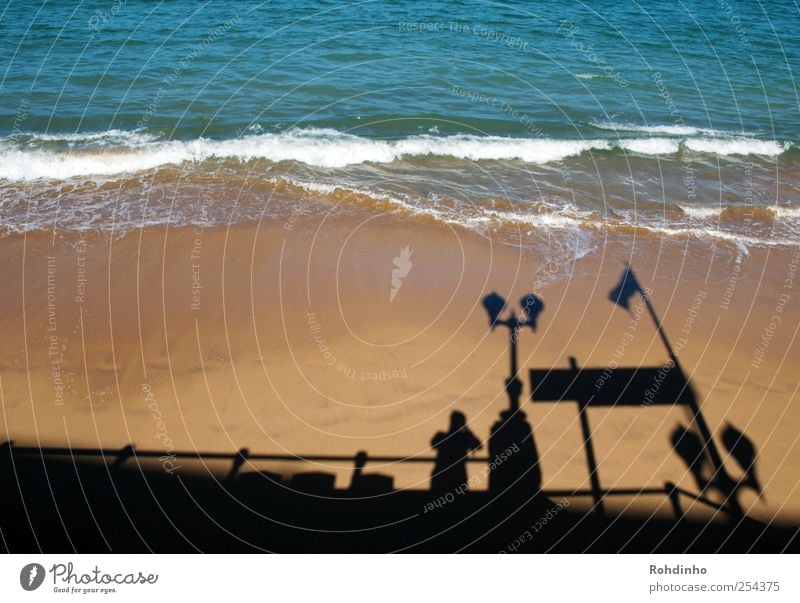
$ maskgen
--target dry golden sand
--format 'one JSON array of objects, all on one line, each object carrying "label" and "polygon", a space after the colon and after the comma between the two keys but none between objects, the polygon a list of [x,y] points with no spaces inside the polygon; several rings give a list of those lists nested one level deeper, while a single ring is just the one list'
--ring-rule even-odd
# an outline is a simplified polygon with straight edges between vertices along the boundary
[{"label": "dry golden sand", "polygon": [[[456,226],[355,212],[331,219],[296,216],[286,222],[210,229],[148,229],[121,236],[38,233],[0,238],[2,321],[0,438],[24,444],[121,447],[232,452],[246,446],[253,453],[352,456],[361,449],[372,455],[432,457],[431,437],[447,427],[451,410],[463,411],[471,429],[482,441],[508,402],[502,388],[509,369],[507,332],[491,331],[481,298],[494,290],[516,304],[534,285],[537,253],[493,242]],[[797,377],[800,273],[789,283],[794,256],[784,250],[752,250],[740,267],[697,240],[664,242],[632,237],[612,240],[575,264],[572,277],[539,284],[535,292],[546,302],[537,330],[520,333],[519,357],[526,394],[530,391],[527,368],[568,367],[570,356],[581,366],[660,366],[669,358],[651,319],[635,297],[628,312],[607,300],[629,258],[651,299],[690,379],[724,457],[719,434],[730,422],[755,444],[762,495],[746,491],[739,500],[753,517],[794,521],[800,516],[799,410]],[[604,488],[661,488],[668,480],[696,493],[697,486],[670,442],[672,430],[691,419],[682,407],[636,406],[588,410]],[[576,404],[524,403],[540,454],[545,488],[589,488]],[[373,463],[366,470],[394,475],[397,488],[427,488],[432,463]],[[310,470],[335,471],[339,487],[348,485],[348,463],[270,462],[258,466],[285,474]],[[413,249],[413,266],[393,302],[389,302],[393,261],[405,245]],[[616,497],[607,508],[668,512],[665,496]],[[742,474],[733,459],[725,459],[730,475]],[[181,471],[204,471],[208,468],[184,463]],[[768,326],[776,314],[781,319],[773,333]],[[753,365],[759,345],[763,361]]]}]

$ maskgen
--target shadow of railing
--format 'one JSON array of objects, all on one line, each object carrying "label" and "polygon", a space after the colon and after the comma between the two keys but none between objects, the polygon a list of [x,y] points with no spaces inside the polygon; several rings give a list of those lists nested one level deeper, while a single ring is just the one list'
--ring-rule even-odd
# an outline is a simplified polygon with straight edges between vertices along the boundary
[{"label": "shadow of railing", "polygon": [[[355,455],[304,455],[272,454],[251,454],[247,448],[232,453],[192,451],[141,450],[130,444],[118,449],[112,448],[17,446],[10,442],[5,442],[0,447],[0,457],[22,457],[46,459],[72,459],[76,464],[87,458],[101,459],[112,473],[121,470],[127,464],[139,465],[138,460],[170,458],[203,462],[208,461],[230,461],[232,467],[223,481],[230,483],[235,481],[246,463],[268,462],[327,463],[344,463],[361,468],[370,463],[392,464],[416,463],[435,464],[436,458],[432,456],[417,456],[405,457],[384,455],[366,456],[361,451]],[[730,513],[729,509],[703,497],[682,489],[669,482],[662,487],[634,488],[602,488],[594,481],[591,489],[551,488],[541,489],[537,494],[546,498],[591,498],[595,501],[617,496],[631,497],[661,495],[671,504],[676,519],[681,519],[684,514],[677,497],[681,495],[721,512]],[[488,465],[493,460],[489,457],[470,457],[464,460],[470,464]],[[346,493],[347,489],[333,489],[329,494]],[[553,379],[558,380],[562,378],[556,372]],[[257,474],[259,469],[252,467]]]},{"label": "shadow of railing", "polygon": [[[0,491],[0,545],[12,534],[18,550],[42,546],[29,510],[48,518],[46,551],[74,548],[74,530],[83,550],[106,550],[109,530],[117,540],[116,550],[150,549],[145,536],[159,540],[157,550],[182,550],[196,548],[185,532],[206,537],[207,550],[250,549],[249,538],[287,551],[452,550],[470,549],[483,552],[518,538],[537,518],[553,516],[553,499],[588,499],[594,504],[589,514],[578,505],[558,513],[558,525],[532,545],[535,550],[576,552],[596,544],[604,553],[625,550],[686,552],[687,542],[705,552],[723,550],[752,551],[755,543],[774,553],[794,545],[797,528],[762,524],[746,516],[737,498],[744,486],[761,492],[755,466],[756,446],[742,433],[729,424],[720,441],[746,474],[735,480],[728,472],[693,389],[648,298],[628,266],[610,299],[627,310],[629,297],[640,293],[668,353],[668,363],[653,367],[579,367],[576,358],[570,358],[569,367],[530,369],[530,398],[535,404],[573,402],[577,407],[591,487],[542,488],[542,473],[533,430],[521,405],[523,385],[519,377],[517,346],[521,329],[534,326],[545,304],[531,293],[522,299],[522,319],[513,312],[505,319],[506,301],[495,293],[484,300],[492,328],[508,327],[511,375],[504,381],[509,403],[491,429],[487,456],[473,456],[483,443],[470,432],[464,413],[453,411],[449,431],[436,433],[429,449],[437,454],[369,456],[364,450],[352,455],[253,453],[248,447],[233,452],[138,449],[133,443],[117,448],[0,445],[0,464],[7,487]],[[672,443],[694,477],[699,490],[696,494],[667,481],[662,487],[603,488],[588,412],[589,408],[673,406],[686,409],[690,424],[673,432]],[[395,488],[393,477],[363,470],[368,465],[426,464],[433,467],[429,489]],[[605,502],[612,497],[640,497],[664,497],[655,507],[673,512],[643,515],[607,511]],[[268,463],[335,465],[337,471],[352,468],[350,487],[336,487],[335,473],[283,471],[283,476],[265,470]],[[489,489],[474,491],[468,487],[466,466],[484,465]],[[687,511],[698,504],[734,521],[702,523]],[[175,462],[184,461],[192,470],[172,471]],[[405,528],[412,518],[418,528]],[[417,531],[428,535],[416,541]]]}]

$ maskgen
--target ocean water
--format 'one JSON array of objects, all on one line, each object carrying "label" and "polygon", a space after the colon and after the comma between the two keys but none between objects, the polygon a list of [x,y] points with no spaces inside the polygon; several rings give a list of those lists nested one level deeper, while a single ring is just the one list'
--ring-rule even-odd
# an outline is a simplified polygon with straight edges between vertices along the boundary
[{"label": "ocean water", "polygon": [[6,232],[57,229],[122,230],[153,224],[220,223],[261,219],[301,207],[313,212],[315,198],[338,204],[436,219],[485,232],[580,238],[575,254],[592,248],[592,236],[607,230],[707,240],[737,247],[795,245],[800,224],[800,112],[795,76],[800,62],[800,16],[794,3],[725,0],[627,3],[314,1],[308,2],[106,0],[86,2],[10,2],[0,7],[0,226]]}]

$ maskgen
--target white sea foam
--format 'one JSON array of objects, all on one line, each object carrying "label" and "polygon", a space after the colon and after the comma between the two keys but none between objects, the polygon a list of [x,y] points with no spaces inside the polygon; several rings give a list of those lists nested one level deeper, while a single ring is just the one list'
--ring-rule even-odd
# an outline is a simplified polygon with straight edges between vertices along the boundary
[{"label": "white sea foam", "polygon": [[533,163],[549,163],[593,149],[609,149],[611,144],[605,140],[551,140],[532,138],[460,135],[446,137],[423,135],[392,141],[369,139],[330,130],[296,130],[279,134],[268,133],[227,140],[198,139],[190,141],[164,141],[113,149],[103,148],[68,152],[55,150],[21,149],[0,145],[0,177],[8,180],[63,179],[78,176],[105,175],[134,172],[171,164],[230,158],[246,161],[261,159],[277,162],[294,161],[325,168],[337,168],[369,162],[388,163],[402,158],[434,155],[473,160],[520,160]]},{"label": "white sea foam", "polygon": [[[615,147],[642,154],[656,155],[674,153],[678,148],[675,140],[660,137],[614,141],[603,139],[577,140],[464,135],[436,136],[425,134],[397,140],[376,140],[328,129],[296,129],[281,133],[264,133],[226,140],[197,139],[189,141],[151,139],[144,133],[116,131],[95,134],[39,135],[51,137],[50,141],[73,143],[71,148],[29,148],[0,140],[0,179],[19,181],[42,179],[62,180],[79,176],[105,176],[142,171],[165,165],[178,165],[214,159],[234,159],[244,162],[260,159],[275,162],[292,161],[325,168],[340,168],[350,165],[368,163],[389,163],[400,159],[427,156],[445,156],[472,161],[491,160],[519,160],[530,163],[545,164],[592,151],[604,151]],[[789,146],[774,141],[691,138],[684,142],[690,150],[720,154],[758,154],[772,156],[786,150]]]},{"label": "white sea foam", "polygon": [[771,208],[774,212],[778,218],[787,219],[800,219],[800,207],[775,206]]},{"label": "white sea foam", "polygon": [[599,129],[621,132],[631,132],[677,136],[692,136],[703,135],[715,137],[734,136],[744,136],[749,137],[754,135],[747,133],[740,133],[685,125],[667,124],[643,125],[627,123],[605,122],[592,122],[593,126]]},{"label": "white sea foam", "polygon": [[398,208],[406,210],[414,214],[428,216],[447,223],[458,224],[469,227],[482,226],[493,223],[502,223],[527,227],[560,229],[577,228],[586,223],[594,214],[588,211],[580,211],[571,203],[561,205],[543,200],[537,201],[530,207],[522,206],[514,210],[500,210],[475,204],[460,206],[441,206],[426,204],[424,200],[419,200],[379,191],[311,182],[285,177],[269,179],[277,185],[281,180],[310,192],[329,194],[337,190],[349,191],[353,193],[367,196],[389,202]]},{"label": "white sea foam", "polygon": [[689,138],[684,142],[687,148],[692,151],[719,155],[747,155],[776,156],[789,149],[791,145],[775,141],[747,139],[713,138]]},{"label": "white sea foam", "polygon": [[[790,143],[771,140],[758,140],[754,133],[725,131],[684,125],[642,125],[608,122],[593,122],[592,125],[600,129],[621,132],[629,132],[655,134],[674,137],[670,140],[676,145],[678,139],[691,151],[720,155],[758,155],[771,157],[779,155],[791,147]],[[658,144],[668,148],[666,141],[671,139],[640,138],[623,140],[624,148],[646,153],[649,145],[656,147],[652,141],[659,140]],[[670,151],[651,151],[652,154],[666,153]],[[637,150],[635,145],[640,145],[641,151]]]},{"label": "white sea foam", "polygon": [[491,219],[499,220],[507,223],[547,229],[553,228],[558,229],[577,228],[581,226],[584,222],[580,217],[567,215],[566,213],[553,213],[547,212],[527,213],[523,211],[500,211],[488,209],[482,209],[482,213]]},{"label": "white sea foam", "polygon": [[[784,216],[785,226],[774,231],[771,227],[743,230],[737,221],[718,220],[727,207],[682,204],[681,209],[690,219],[665,219],[662,213],[615,210],[612,215],[603,215],[561,198],[538,198],[527,203],[502,204],[499,208],[490,197],[465,204],[449,198],[433,199],[336,183],[309,181],[282,176],[267,179],[278,187],[283,182],[320,195],[337,193],[336,200],[346,209],[350,197],[339,193],[351,191],[355,204],[363,204],[364,196],[389,204],[377,206],[378,211],[398,211],[472,229],[485,235],[499,235],[498,241],[524,245],[525,237],[547,236],[550,242],[575,240],[576,248],[565,249],[565,253],[581,255],[602,242],[602,237],[615,232],[627,233],[631,227],[669,238],[701,238],[709,241],[722,240],[746,253],[748,247],[797,246],[793,226],[800,217],[800,206],[786,206],[770,209]],[[314,211],[313,195],[300,195],[296,201],[302,205],[291,210],[280,202],[266,206],[262,194],[243,196],[236,205],[236,215],[232,217],[230,206],[224,203],[225,191],[209,196],[221,202],[198,203],[193,194],[183,195],[173,202],[166,198],[164,188],[145,186],[139,189],[132,188],[121,200],[115,188],[79,187],[65,185],[62,193],[55,195],[25,186],[8,188],[12,193],[4,196],[0,228],[14,232],[50,229],[56,220],[59,229],[111,231],[118,233],[149,225],[170,224],[174,226],[199,223],[205,226],[263,219],[265,215],[283,216],[285,211]],[[322,211],[330,211],[329,207],[323,206]],[[282,200],[292,202],[292,196]]]},{"label": "white sea foam", "polygon": [[[744,208],[746,206],[695,205],[679,204],[678,206],[684,214],[692,218],[701,219],[720,217],[726,209]],[[773,213],[776,217],[788,220],[795,220],[800,219],[800,207],[796,206],[750,206],[750,209],[766,210]]]},{"label": "white sea foam", "polygon": [[706,219],[720,216],[724,208],[720,206],[712,206],[690,205],[679,204],[678,206],[688,217],[695,219]]},{"label": "white sea foam", "polygon": [[108,145],[113,144],[121,146],[135,146],[156,141],[158,136],[135,130],[128,130],[112,129],[107,131],[83,133],[31,133],[27,134],[32,141],[55,142],[67,143],[68,145],[91,144]]},{"label": "white sea foam", "polygon": [[630,139],[624,139],[617,142],[617,146],[631,152],[646,155],[666,155],[676,153],[679,149],[679,142],[673,139],[656,137],[654,138]]}]

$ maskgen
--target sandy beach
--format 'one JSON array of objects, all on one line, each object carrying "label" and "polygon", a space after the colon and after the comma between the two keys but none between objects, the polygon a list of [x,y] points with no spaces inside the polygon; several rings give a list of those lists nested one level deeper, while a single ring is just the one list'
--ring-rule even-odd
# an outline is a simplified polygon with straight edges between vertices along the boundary
[{"label": "sandy beach", "polygon": [[[393,477],[395,489],[428,490],[433,462],[406,463],[401,459],[436,456],[430,442],[435,433],[447,429],[450,413],[460,411],[486,451],[491,426],[509,403],[503,385],[509,374],[509,332],[492,328],[481,300],[494,291],[509,301],[504,315],[521,312],[518,301],[532,291],[545,303],[535,330],[524,327],[518,334],[519,376],[524,385],[521,408],[533,430],[545,489],[577,491],[591,487],[576,403],[531,401],[530,369],[581,367],[669,367],[670,355],[640,294],[631,296],[627,310],[609,299],[629,260],[695,393],[729,475],[739,481],[745,472],[725,446],[723,434],[731,425],[755,447],[756,487],[740,487],[736,496],[748,516],[765,522],[792,523],[800,518],[798,443],[800,412],[797,395],[798,252],[780,248],[756,249],[737,257],[702,241],[609,233],[602,249],[572,262],[568,278],[550,275],[537,250],[496,241],[459,226],[352,207],[348,212],[299,214],[225,227],[150,227],[120,235],[70,232],[10,234],[0,239],[4,347],[0,353],[0,379],[3,413],[0,438],[18,445],[154,450],[296,455],[297,461],[248,462],[242,472],[269,470],[285,477],[309,470],[336,474],[336,488],[347,488],[353,471],[352,463],[303,460],[318,455],[397,457],[398,462],[368,461],[364,470]],[[588,409],[600,485],[610,489],[659,489],[668,481],[695,492],[698,484],[673,445],[672,435],[679,426],[694,426],[691,413],[681,404],[650,405],[646,398],[623,405]],[[669,501],[662,493],[608,497],[605,508],[616,513],[670,514]],[[230,464],[169,459],[162,462],[167,473],[224,475]],[[486,490],[486,473],[477,462],[469,465],[472,490]],[[687,511],[719,522],[724,518],[698,502]],[[392,278],[405,250],[410,265],[397,288]],[[591,509],[591,497],[575,496],[572,509]],[[712,487],[705,496],[722,502]]]}]

